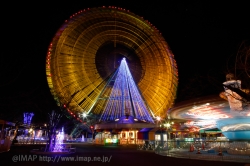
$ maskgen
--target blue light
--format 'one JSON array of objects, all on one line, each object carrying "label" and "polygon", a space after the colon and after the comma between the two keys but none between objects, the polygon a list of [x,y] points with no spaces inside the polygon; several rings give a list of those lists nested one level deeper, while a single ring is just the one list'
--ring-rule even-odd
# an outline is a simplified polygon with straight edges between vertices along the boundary
[{"label": "blue light", "polygon": [[60,131],[57,135],[57,136],[54,149],[53,152],[62,152],[63,148],[64,133],[64,129],[62,127],[62,131]]},{"label": "blue light", "polygon": [[223,119],[221,119],[217,120],[216,124],[218,128],[222,131],[223,135],[225,135],[227,139],[231,140],[229,141],[236,140],[250,140],[250,117],[242,116],[238,116],[238,117]]},{"label": "blue light", "polygon": [[113,79],[115,80],[109,97],[106,105],[102,114],[101,119],[103,121],[113,121],[123,116],[132,116],[137,119],[143,121],[154,123],[154,122],[144,101],[134,81],[127,64],[126,62],[126,58],[123,58],[120,65],[115,74]]},{"label": "blue light", "polygon": [[26,125],[30,125],[31,123],[32,118],[34,115],[34,113],[30,113],[26,112],[22,115],[24,115],[23,123]]}]

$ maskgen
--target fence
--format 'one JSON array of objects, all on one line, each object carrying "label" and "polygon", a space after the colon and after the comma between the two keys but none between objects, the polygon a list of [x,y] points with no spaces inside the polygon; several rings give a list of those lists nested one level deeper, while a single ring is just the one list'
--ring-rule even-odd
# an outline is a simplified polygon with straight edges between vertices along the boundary
[{"label": "fence", "polygon": [[151,150],[160,155],[181,158],[199,159],[204,160],[230,161],[239,162],[250,163],[250,141],[205,141],[207,140],[199,141],[185,141],[180,140],[160,141],[151,141],[145,140],[141,142],[143,143],[137,145],[137,149],[140,150]]},{"label": "fence", "polygon": [[[42,137],[38,138],[30,137],[18,136],[17,139],[18,143],[16,144],[46,144],[49,139],[47,138],[49,137]],[[78,138],[74,138],[69,140],[64,140],[64,142],[75,143],[92,142],[92,138],[84,138],[86,139]]]}]

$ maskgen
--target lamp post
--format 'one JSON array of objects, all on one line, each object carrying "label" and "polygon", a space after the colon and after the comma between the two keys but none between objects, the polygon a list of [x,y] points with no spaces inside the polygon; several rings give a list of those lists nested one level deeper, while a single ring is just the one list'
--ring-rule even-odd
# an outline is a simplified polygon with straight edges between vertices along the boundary
[{"label": "lamp post", "polygon": [[171,128],[171,126],[175,123],[172,121],[173,122],[168,121],[168,122],[164,124],[164,127],[166,127],[168,132],[168,139],[170,139],[170,132],[169,132]]},{"label": "lamp post", "polygon": [[173,121],[171,122],[170,120],[166,120],[168,121],[163,124],[163,125],[167,130],[167,144],[168,156],[169,154],[169,146],[170,140],[169,142],[170,138],[170,132],[171,126],[175,123]]},{"label": "lamp post", "polygon": [[157,116],[156,118],[157,124],[157,128],[159,125],[160,120],[161,122],[161,117]]},{"label": "lamp post", "polygon": [[82,117],[83,119],[83,120],[87,118],[87,113],[85,112],[81,113],[79,113],[79,117]]}]

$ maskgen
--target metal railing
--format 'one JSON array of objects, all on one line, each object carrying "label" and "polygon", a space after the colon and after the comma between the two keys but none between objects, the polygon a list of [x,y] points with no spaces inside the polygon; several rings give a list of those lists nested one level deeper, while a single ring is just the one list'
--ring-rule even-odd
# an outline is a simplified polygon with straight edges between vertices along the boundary
[{"label": "metal railing", "polygon": [[[17,141],[19,141],[15,144],[46,144],[48,141],[49,140],[48,137],[41,137],[37,138],[31,137],[27,137],[19,136],[18,138],[17,136]],[[65,143],[81,143],[88,142],[88,143],[93,141],[93,139],[91,138],[84,138],[86,139],[78,138],[74,138],[69,140],[64,140]]]},{"label": "metal railing", "polygon": [[181,158],[197,159],[204,160],[228,161],[250,163],[250,141],[205,141],[207,140],[199,141],[187,141],[181,140],[159,141],[155,141],[143,140],[142,143],[137,145],[137,150],[149,150],[153,151],[157,154],[161,155],[166,156]]}]

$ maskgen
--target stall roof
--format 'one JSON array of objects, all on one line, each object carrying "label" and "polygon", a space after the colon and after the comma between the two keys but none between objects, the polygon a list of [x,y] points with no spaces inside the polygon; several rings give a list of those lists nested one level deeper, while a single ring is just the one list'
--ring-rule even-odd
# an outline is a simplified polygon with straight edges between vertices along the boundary
[{"label": "stall roof", "polygon": [[10,122],[3,120],[0,119],[0,124],[5,124],[11,126],[15,126],[15,123],[11,122]]},{"label": "stall roof", "polygon": [[144,128],[140,130],[137,134],[137,138],[139,139],[148,140],[149,138],[149,132],[154,128]]},{"label": "stall roof", "polygon": [[221,133],[222,131],[217,128],[215,128],[213,129],[201,130],[198,132],[203,133]]},{"label": "stall roof", "polygon": [[154,128],[144,128],[139,131],[140,132],[148,132]]}]

